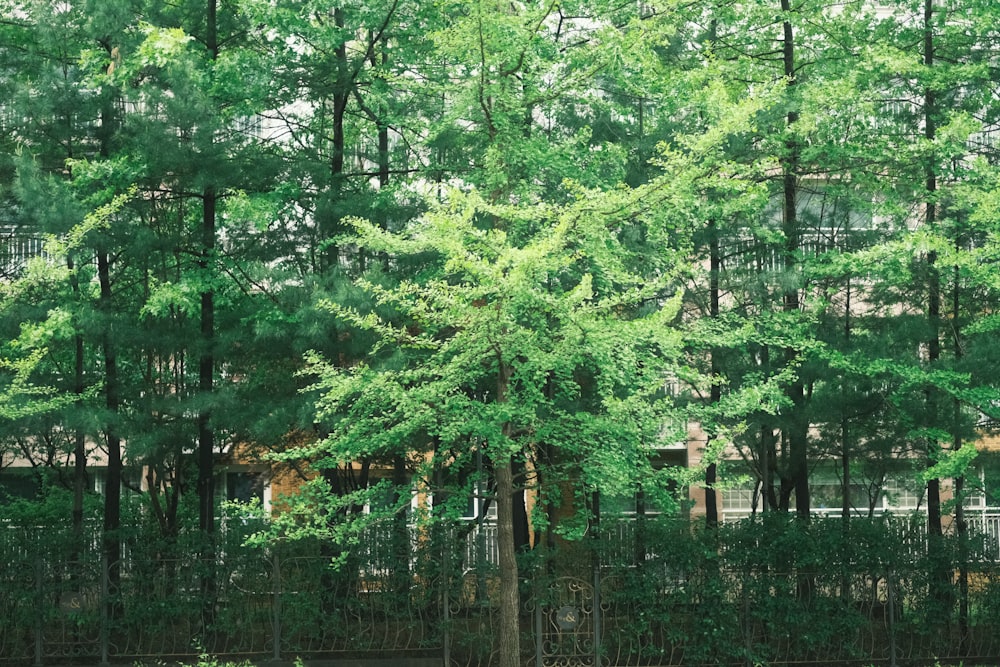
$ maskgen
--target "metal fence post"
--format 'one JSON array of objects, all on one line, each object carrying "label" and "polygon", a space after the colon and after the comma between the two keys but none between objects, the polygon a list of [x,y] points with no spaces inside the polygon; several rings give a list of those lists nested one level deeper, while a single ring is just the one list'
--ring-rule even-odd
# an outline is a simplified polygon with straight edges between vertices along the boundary
[{"label": "metal fence post", "polygon": [[890,658],[889,663],[891,667],[897,667],[895,624],[895,602],[894,585],[892,571],[890,570],[886,574],[887,582],[888,627]]},{"label": "metal fence post", "polygon": [[272,585],[273,589],[272,608],[273,657],[274,662],[279,662],[281,658],[281,616],[282,594],[282,585],[279,556],[276,549],[272,558]]},{"label": "metal fence post", "polygon": [[109,650],[110,624],[109,607],[111,603],[109,598],[108,563],[107,554],[102,550],[100,570],[100,594],[99,598],[100,616],[100,635],[101,667],[106,667],[110,664],[109,659]]},{"label": "metal fence post", "polygon": [[601,655],[601,614],[600,581],[601,559],[601,492],[596,490],[592,494],[593,520],[592,526],[593,549],[591,556],[591,561],[593,572],[593,603],[594,663],[597,667],[601,667],[602,662]]},{"label": "metal fence post", "polygon": [[600,563],[599,560],[594,564],[593,573],[593,601],[594,609],[593,613],[594,651],[594,666],[601,667],[602,663],[601,650],[601,586],[601,576]]},{"label": "metal fence post", "polygon": [[442,647],[442,657],[444,667],[449,667],[451,662],[450,651],[450,644],[451,640],[450,629],[450,593],[449,588],[451,561],[449,557],[451,553],[448,546],[450,540],[446,539],[442,541],[442,561],[443,565],[441,569],[441,615],[443,624]]},{"label": "metal fence post", "polygon": [[535,609],[535,637],[536,667],[543,667],[543,646],[544,642],[543,633],[543,610],[542,612],[543,597],[540,591],[537,574],[533,588],[535,597],[534,605]]},{"label": "metal fence post", "polygon": [[35,630],[34,663],[35,667],[41,667],[42,663],[43,645],[44,617],[44,599],[43,576],[43,560],[40,553],[35,560],[35,566],[34,570],[36,601]]}]

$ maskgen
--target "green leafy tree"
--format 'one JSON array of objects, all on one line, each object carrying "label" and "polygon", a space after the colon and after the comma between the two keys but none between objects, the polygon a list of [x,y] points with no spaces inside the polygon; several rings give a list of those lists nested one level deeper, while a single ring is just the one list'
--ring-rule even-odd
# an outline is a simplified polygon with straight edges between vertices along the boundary
[{"label": "green leafy tree", "polygon": [[[512,498],[519,480],[513,478],[513,461],[531,457],[541,442],[555,452],[583,486],[619,491],[631,487],[637,469],[664,493],[666,472],[653,471],[648,457],[660,439],[670,406],[663,394],[663,380],[676,366],[680,340],[669,324],[679,308],[670,274],[652,283],[621,263],[619,244],[604,211],[584,199],[563,209],[539,206],[526,210],[487,204],[477,196],[451,192],[445,203],[429,212],[403,234],[389,234],[368,223],[357,222],[358,243],[369,250],[401,257],[422,254],[432,259],[424,278],[387,288],[363,279],[360,285],[395,316],[388,320],[331,303],[329,307],[355,327],[377,333],[378,341],[368,362],[344,369],[316,358],[312,369],[319,377],[321,415],[331,432],[314,450],[319,469],[375,455],[405,455],[425,471],[436,465],[462,465],[479,446],[491,463],[496,479],[501,590],[499,640],[501,664],[518,664],[518,570],[515,558]],[[323,514],[320,508],[306,506],[294,513]],[[517,233],[522,224],[535,229],[531,234]],[[429,476],[418,487],[432,488]]]},{"label": "green leafy tree", "polygon": [[[650,458],[658,444],[677,435],[664,432],[664,424],[682,424],[664,387],[669,378],[683,375],[681,334],[675,325],[681,302],[681,281],[690,247],[686,220],[702,189],[716,176],[718,147],[729,137],[745,131],[750,118],[765,105],[766,97],[731,106],[725,121],[704,134],[679,139],[679,150],[663,150],[659,163],[664,175],[635,190],[596,191],[573,185],[562,194],[566,205],[499,203],[495,192],[449,190],[443,201],[397,233],[357,220],[354,243],[370,252],[421,268],[397,283],[377,272],[356,281],[376,305],[360,308],[333,302],[327,306],[354,330],[368,332],[376,340],[363,363],[351,366],[313,356],[321,416],[329,435],[313,447],[287,454],[295,459],[307,455],[320,470],[372,457],[406,456],[419,472],[416,484],[437,494],[435,470],[464,467],[478,451],[493,470],[498,518],[501,600],[497,637],[501,664],[512,665],[518,661],[518,581],[513,496],[533,479],[513,473],[517,464],[531,463],[538,494],[553,494],[560,478],[581,492],[596,489],[615,495],[634,494],[636,478],[644,479],[643,491],[671,507],[669,489],[677,471],[655,471]],[[343,539],[342,524],[328,522],[347,503],[359,503],[358,496],[299,506],[282,525],[294,536],[306,520],[309,531]],[[573,508],[583,520],[565,521],[556,529],[573,538],[587,525],[585,504]],[[640,230],[658,250],[655,258],[629,241]]]}]

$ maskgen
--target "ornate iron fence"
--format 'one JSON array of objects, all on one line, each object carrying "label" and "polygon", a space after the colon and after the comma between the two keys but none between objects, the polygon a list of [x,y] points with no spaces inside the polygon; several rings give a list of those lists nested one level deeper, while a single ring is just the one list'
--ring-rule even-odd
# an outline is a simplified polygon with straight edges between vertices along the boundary
[{"label": "ornate iron fence", "polygon": [[[844,537],[837,522],[817,522],[807,529],[750,522],[711,533],[692,530],[690,523],[655,519],[644,525],[604,524],[604,538],[566,544],[524,556],[522,592],[522,647],[525,666],[609,666],[908,662],[934,658],[994,662],[1000,654],[1000,569],[968,540],[935,545],[943,560],[930,560],[927,549],[914,549],[905,523],[857,525],[855,533]],[[118,580],[109,579],[95,530],[80,534],[49,528],[6,528],[0,535],[0,665],[54,665],[81,661],[125,663],[156,658],[188,658],[203,653],[241,658],[429,658],[453,667],[480,667],[495,663],[496,575],[489,555],[479,564],[470,561],[469,532],[459,527],[410,535],[402,546],[399,533],[380,526],[361,536],[363,547],[336,549],[318,542],[246,548],[239,530],[219,537],[214,560],[199,560],[197,542],[176,537],[171,544],[138,531],[122,534],[123,554]]]}]

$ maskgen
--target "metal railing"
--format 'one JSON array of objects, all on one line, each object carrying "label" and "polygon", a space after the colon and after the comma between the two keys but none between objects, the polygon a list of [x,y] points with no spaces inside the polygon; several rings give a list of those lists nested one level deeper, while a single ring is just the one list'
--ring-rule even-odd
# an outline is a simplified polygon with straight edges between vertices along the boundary
[{"label": "metal railing", "polygon": [[[495,527],[459,523],[424,532],[386,523],[370,526],[350,548],[315,541],[250,548],[235,536],[219,535],[219,559],[201,560],[183,535],[172,546],[139,530],[123,536],[125,559],[113,580],[94,533],[75,536],[68,530],[19,527],[0,530],[0,662],[4,665],[55,665],[81,661],[129,664],[162,656],[193,657],[202,652],[236,659],[349,658],[423,658],[461,667],[492,664],[496,657],[496,608]],[[902,542],[910,531],[904,521],[871,524],[853,556],[809,549],[801,535],[757,522],[722,527],[713,535],[694,530],[690,522],[651,515],[642,521],[604,519],[598,536],[528,555],[522,566],[522,643],[525,665],[566,664],[566,660],[611,666],[696,664],[884,661],[932,658],[1000,659],[1000,568],[986,560],[948,561],[941,567]],[[996,537],[1000,514],[969,516],[975,534]],[[829,532],[833,538],[837,522],[815,522],[810,534]]]}]

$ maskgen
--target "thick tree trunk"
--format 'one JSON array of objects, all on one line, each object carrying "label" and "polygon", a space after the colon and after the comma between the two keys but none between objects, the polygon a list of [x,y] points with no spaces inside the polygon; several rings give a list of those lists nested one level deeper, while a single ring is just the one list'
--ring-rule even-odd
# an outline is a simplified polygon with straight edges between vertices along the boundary
[{"label": "thick tree trunk", "polygon": [[520,667],[519,606],[519,576],[515,550],[513,511],[513,501],[514,487],[511,460],[508,458],[501,462],[495,462],[497,517],[497,537],[499,573],[499,622],[496,630],[497,644],[499,651],[498,667]]},{"label": "thick tree trunk", "polygon": [[[519,606],[519,575],[516,553],[513,502],[514,493],[513,458],[510,454],[494,457],[494,474],[496,482],[498,565],[499,583],[499,616],[496,634],[499,657],[498,667],[520,667]],[[499,354],[496,394],[496,403],[503,403],[507,401],[509,383],[512,370]],[[502,425],[505,438],[510,435],[511,427],[510,423]]]}]

